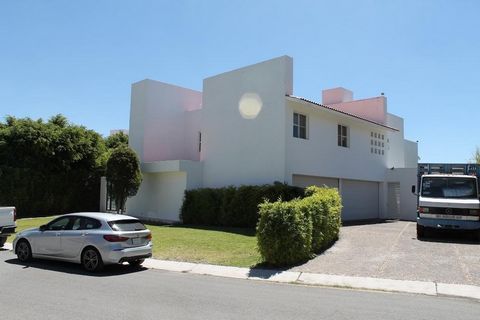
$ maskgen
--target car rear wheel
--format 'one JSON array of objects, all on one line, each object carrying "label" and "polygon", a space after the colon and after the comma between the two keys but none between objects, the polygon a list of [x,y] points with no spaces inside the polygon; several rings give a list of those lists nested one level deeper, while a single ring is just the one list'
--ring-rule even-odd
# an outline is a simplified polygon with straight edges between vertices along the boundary
[{"label": "car rear wheel", "polygon": [[0,237],[0,248],[3,247],[3,246],[5,243],[7,239],[7,237]]},{"label": "car rear wheel", "polygon": [[128,262],[130,266],[134,267],[138,267],[143,263],[145,259],[139,259],[131,261]]},{"label": "car rear wheel", "polygon": [[25,262],[29,261],[32,257],[32,253],[30,245],[27,240],[21,240],[17,243],[16,247],[16,251],[17,257],[20,261]]},{"label": "car rear wheel", "polygon": [[425,234],[425,227],[421,225],[417,224],[416,228],[417,234],[417,239],[421,239],[424,238]]},{"label": "car rear wheel", "polygon": [[95,248],[89,247],[82,252],[81,261],[82,263],[82,267],[89,272],[95,272],[100,271],[103,267],[103,262],[100,254]]}]

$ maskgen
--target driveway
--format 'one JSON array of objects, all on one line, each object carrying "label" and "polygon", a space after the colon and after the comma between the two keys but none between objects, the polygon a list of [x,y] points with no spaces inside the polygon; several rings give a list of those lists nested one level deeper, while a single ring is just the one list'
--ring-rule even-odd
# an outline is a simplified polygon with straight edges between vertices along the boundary
[{"label": "driveway", "polygon": [[427,239],[420,241],[416,238],[416,226],[415,222],[394,221],[382,223],[341,227],[340,238],[333,247],[303,265],[293,268],[292,271],[297,271],[341,275],[397,279],[402,280],[414,280],[473,285],[480,286],[480,244],[472,240],[465,234],[449,232],[432,232]]}]

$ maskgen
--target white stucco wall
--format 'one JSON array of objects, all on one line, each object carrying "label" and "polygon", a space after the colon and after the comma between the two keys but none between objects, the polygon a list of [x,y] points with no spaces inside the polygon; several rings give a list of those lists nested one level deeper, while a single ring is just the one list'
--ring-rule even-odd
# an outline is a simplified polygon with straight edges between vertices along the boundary
[{"label": "white stucco wall", "polygon": [[187,176],[186,172],[165,172],[163,173],[144,173],[144,179],[140,188],[136,196],[127,200],[127,214],[144,219],[156,221],[175,222],[180,221],[179,215],[183,199],[184,192],[187,184]]},{"label": "white stucco wall", "polygon": [[129,139],[130,146],[136,151],[142,162],[146,162],[166,160],[199,160],[200,156],[198,149],[197,138],[200,127],[201,116],[196,111],[200,109],[202,96],[201,92],[147,79],[132,85],[132,94],[130,118]]},{"label": "white stucco wall", "polygon": [[[286,120],[286,175],[285,180],[290,183],[292,174],[298,174],[312,176],[354,179],[369,181],[383,181],[385,176],[386,160],[387,155],[371,154],[371,131],[386,134],[388,129],[371,124],[364,123],[357,119],[317,107],[308,103],[288,101]],[[293,112],[307,115],[308,129],[308,139],[293,138]],[[338,146],[337,137],[337,124],[346,125],[349,129],[349,148]]]},{"label": "white stucco wall", "polygon": [[[202,138],[204,145],[202,152],[202,158],[204,162],[203,175],[203,184],[207,187],[216,187],[230,185],[271,183],[275,181],[283,181],[285,173],[285,118],[285,94],[292,94],[292,59],[286,56],[278,58],[215,76],[204,80],[202,119]],[[239,103],[246,94],[256,96],[261,102],[261,109],[256,117],[247,119],[242,116],[239,110]]]},{"label": "white stucco wall", "polygon": [[400,182],[400,219],[404,220],[415,221],[416,219],[416,215],[417,199],[415,195],[411,193],[411,186],[416,185],[417,181],[417,168],[396,168],[392,170],[388,170],[386,180],[390,182]]}]

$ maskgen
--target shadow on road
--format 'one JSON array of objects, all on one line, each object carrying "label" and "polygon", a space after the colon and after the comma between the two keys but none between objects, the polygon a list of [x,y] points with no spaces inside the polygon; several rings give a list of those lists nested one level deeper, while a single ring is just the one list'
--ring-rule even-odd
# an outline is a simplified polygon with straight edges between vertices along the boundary
[{"label": "shadow on road", "polygon": [[438,229],[426,229],[425,232],[425,237],[417,240],[425,242],[452,243],[471,245],[479,245],[480,243],[478,239],[477,231],[466,231],[454,230],[442,229],[444,230]]},{"label": "shadow on road", "polygon": [[149,269],[141,266],[139,267],[133,267],[125,264],[121,265],[107,265],[102,271],[94,273],[90,273],[84,270],[81,265],[73,263],[63,262],[58,261],[44,260],[34,259],[28,262],[22,262],[17,259],[9,259],[4,262],[22,267],[22,269],[33,268],[66,273],[80,275],[96,277],[105,277],[120,276],[132,273],[141,272]]}]

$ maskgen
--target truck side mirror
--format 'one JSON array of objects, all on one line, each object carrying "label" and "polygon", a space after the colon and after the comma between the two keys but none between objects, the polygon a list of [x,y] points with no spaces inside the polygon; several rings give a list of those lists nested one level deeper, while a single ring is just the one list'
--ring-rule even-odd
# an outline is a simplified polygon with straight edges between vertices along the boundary
[{"label": "truck side mirror", "polygon": [[412,185],[411,190],[411,191],[414,195],[416,192],[416,186],[414,185]]}]

